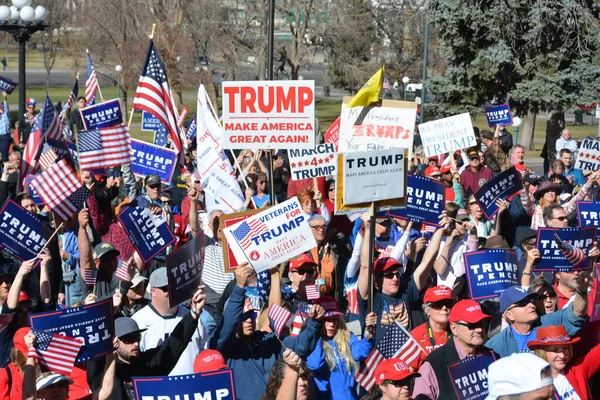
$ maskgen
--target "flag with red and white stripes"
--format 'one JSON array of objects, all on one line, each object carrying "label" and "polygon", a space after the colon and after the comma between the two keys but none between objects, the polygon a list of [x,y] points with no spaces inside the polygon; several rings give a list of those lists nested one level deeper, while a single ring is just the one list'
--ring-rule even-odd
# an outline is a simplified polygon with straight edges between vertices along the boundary
[{"label": "flag with red and white stripes", "polygon": [[268,317],[270,326],[275,335],[280,338],[283,330],[288,323],[292,315],[292,313],[287,309],[276,304],[272,304],[269,309]]},{"label": "flag with red and white stripes", "polygon": [[96,93],[99,89],[99,86],[96,74],[92,62],[91,56],[88,51],[87,56],[87,64],[86,75],[87,77],[85,90],[86,106],[95,105],[95,97]]},{"label": "flag with red and white stripes", "polygon": [[59,118],[61,118],[65,116],[75,102],[78,96],[79,84],[79,74],[77,74],[74,85],[70,94],[69,97],[65,103],[59,116]]},{"label": "flag with red and white stripes", "polygon": [[82,340],[62,335],[49,333],[41,330],[30,329],[36,336],[33,348],[29,350],[28,357],[37,358],[39,363],[50,370],[63,375],[70,375],[77,356],[83,344]]},{"label": "flag with red and white stripes", "polygon": [[145,62],[138,83],[133,103],[133,108],[146,111],[158,119],[169,131],[171,140],[180,156],[179,160],[182,165],[184,161],[183,145],[180,138],[176,114],[173,104],[174,104],[168,80],[165,66],[151,38]]},{"label": "flag with red and white stripes", "polygon": [[42,170],[44,171],[48,169],[58,158],[58,156],[56,152],[47,144],[45,144],[44,149],[42,153],[39,158],[39,164]]},{"label": "flag with red and white stripes", "polygon": [[79,155],[79,162],[82,170],[91,170],[127,164],[132,162],[131,155],[131,141],[128,127],[124,123],[119,125],[82,132],[78,133]]},{"label": "flag with red and white stripes", "polygon": [[124,281],[130,281],[129,270],[129,266],[130,266],[128,261],[123,260],[121,264],[117,269],[115,273],[115,276],[120,279]]},{"label": "flag with red and white stripes", "polygon": [[378,364],[385,359],[398,358],[410,365],[411,362],[418,358],[420,354],[424,351],[421,347],[406,329],[405,329],[396,321],[388,330],[366,359],[362,367],[355,377],[356,381],[369,392],[375,383],[374,371]]},{"label": "flag with red and white stripes", "polygon": [[320,298],[319,286],[317,285],[309,285],[305,286],[305,291],[307,300],[315,300]]},{"label": "flag with red and white stripes", "polygon": [[586,254],[582,249],[575,247],[569,243],[565,242],[560,238],[556,232],[554,232],[554,240],[557,244],[558,248],[568,261],[575,267],[579,267],[585,262],[586,258]]},{"label": "flag with red and white stripes", "polygon": [[86,285],[88,286],[92,286],[96,285],[97,280],[97,276],[98,270],[94,269],[85,269],[83,278]]},{"label": "flag with red and white stripes", "polygon": [[391,86],[390,85],[387,77],[384,77],[383,80],[382,88],[385,89],[391,89]]}]

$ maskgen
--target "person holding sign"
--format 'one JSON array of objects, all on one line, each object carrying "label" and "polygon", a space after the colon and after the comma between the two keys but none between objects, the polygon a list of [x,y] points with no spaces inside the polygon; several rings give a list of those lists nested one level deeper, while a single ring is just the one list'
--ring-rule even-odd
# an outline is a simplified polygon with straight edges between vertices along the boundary
[{"label": "person holding sign", "polygon": [[494,174],[497,174],[511,167],[512,166],[505,152],[501,146],[499,132],[500,134],[500,125],[496,125],[495,134],[488,130],[482,130],[481,133],[482,143],[486,146],[485,157],[485,164],[491,169]]}]

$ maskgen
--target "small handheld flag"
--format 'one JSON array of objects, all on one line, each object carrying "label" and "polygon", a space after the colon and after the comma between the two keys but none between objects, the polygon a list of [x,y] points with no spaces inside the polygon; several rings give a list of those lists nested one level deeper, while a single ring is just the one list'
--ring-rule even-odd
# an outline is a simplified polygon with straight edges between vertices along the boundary
[{"label": "small handheld flag", "polygon": [[309,285],[305,287],[305,289],[307,300],[315,300],[320,298],[319,286],[317,285]]},{"label": "small handheld flag", "polygon": [[269,313],[268,316],[269,320],[269,324],[275,335],[280,338],[283,330],[288,323],[292,315],[290,311],[276,304],[272,304],[269,309]]},{"label": "small handheld flag", "polygon": [[98,270],[94,269],[95,270],[87,269],[85,271],[84,277],[84,281],[87,286],[92,286],[96,285],[97,279],[97,274]]},{"label": "small handheld flag", "polygon": [[565,242],[560,238],[556,232],[554,234],[554,239],[557,244],[560,251],[571,264],[575,267],[579,267],[585,261],[586,257],[585,252],[581,249],[577,248],[570,244]]},{"label": "small handheld flag", "polygon": [[56,334],[49,333],[41,330],[31,329],[36,336],[34,347],[28,352],[28,357],[37,358],[39,363],[50,370],[65,375],[70,375],[77,356],[83,343],[78,339]]},{"label": "small handheld flag", "polygon": [[87,56],[86,81],[85,94],[86,102],[86,106],[95,105],[95,97],[96,93],[99,89],[99,86],[96,74],[92,62],[91,56],[88,51]]}]

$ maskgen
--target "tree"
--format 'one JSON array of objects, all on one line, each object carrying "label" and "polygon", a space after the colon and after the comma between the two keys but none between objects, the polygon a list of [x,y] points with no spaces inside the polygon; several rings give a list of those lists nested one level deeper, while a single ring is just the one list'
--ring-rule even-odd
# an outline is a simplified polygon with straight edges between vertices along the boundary
[{"label": "tree", "polygon": [[42,53],[44,60],[44,66],[47,75],[46,80],[46,86],[51,86],[51,71],[55,64],[57,53],[61,45],[61,39],[64,34],[64,25],[68,18],[68,12],[66,2],[45,0],[42,5],[46,7],[48,11],[48,19],[45,21],[48,26],[45,31],[41,32]]},{"label": "tree", "polygon": [[[479,112],[481,107],[495,99],[500,102],[509,102],[511,106],[524,112],[530,122],[540,110],[550,112],[556,121],[548,125],[547,137],[548,155],[554,159],[555,143],[560,127],[564,125],[564,111],[577,102],[591,101],[590,88],[597,88],[600,81],[600,70],[594,60],[598,45],[598,27],[592,13],[591,4],[573,0],[548,0],[538,1],[516,0],[494,1],[435,0],[428,5],[432,26],[439,31],[443,54],[449,64],[445,76],[431,78],[428,83],[428,89],[434,93],[440,102],[431,109],[439,115],[448,115],[466,111]],[[527,124],[523,131],[524,143],[529,143],[533,134],[533,124]]]}]

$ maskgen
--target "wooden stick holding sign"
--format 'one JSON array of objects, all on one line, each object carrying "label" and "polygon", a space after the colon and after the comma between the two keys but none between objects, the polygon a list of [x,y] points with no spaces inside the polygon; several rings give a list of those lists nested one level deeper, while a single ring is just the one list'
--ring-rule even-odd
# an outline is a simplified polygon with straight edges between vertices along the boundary
[{"label": "wooden stick holding sign", "polygon": [[[243,182],[246,189],[250,188],[246,180],[246,176],[245,176],[241,167],[238,162],[237,158],[233,152],[233,150],[229,150],[234,161],[234,165],[238,170],[243,179],[242,182]],[[258,209],[255,203],[253,198],[251,197],[250,199],[254,209]]]},{"label": "wooden stick holding sign", "polygon": [[48,245],[54,237],[64,225],[64,220],[55,230],[48,240],[44,245],[36,257],[37,259],[42,254]]},{"label": "wooden stick holding sign", "polygon": [[368,237],[369,243],[369,291],[370,289],[369,298],[369,313],[373,311],[374,293],[374,281],[373,277],[374,271],[374,249],[376,224],[375,209],[375,202],[372,202],[370,209],[370,222],[369,239]]}]

